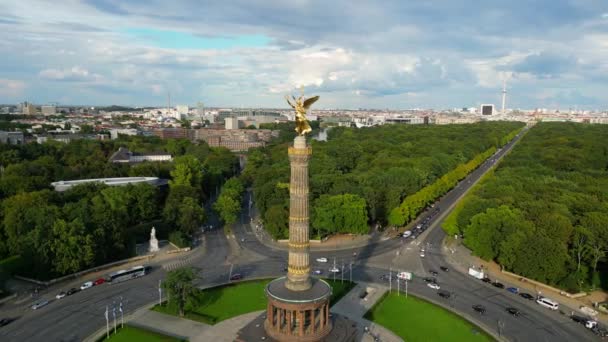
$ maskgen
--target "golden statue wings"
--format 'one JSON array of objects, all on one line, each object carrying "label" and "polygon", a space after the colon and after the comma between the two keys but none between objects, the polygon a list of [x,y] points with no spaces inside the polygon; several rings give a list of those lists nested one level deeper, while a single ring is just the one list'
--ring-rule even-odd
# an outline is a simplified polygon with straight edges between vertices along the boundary
[{"label": "golden statue wings", "polygon": [[305,99],[303,95],[297,98],[297,100],[295,96],[291,96],[293,103],[287,94],[285,98],[290,106],[295,109],[296,113],[296,126],[295,131],[300,135],[304,135],[308,133],[312,130],[306,118],[306,114],[311,105],[319,99],[319,96],[315,96],[307,99]]}]

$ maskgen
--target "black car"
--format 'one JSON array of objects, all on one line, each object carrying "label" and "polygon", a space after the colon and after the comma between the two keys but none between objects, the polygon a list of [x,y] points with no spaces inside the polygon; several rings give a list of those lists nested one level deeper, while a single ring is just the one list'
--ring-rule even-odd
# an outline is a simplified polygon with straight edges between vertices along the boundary
[{"label": "black car", "polygon": [[534,298],[534,296],[533,296],[528,293],[523,292],[519,294],[521,297],[529,300],[533,300]]},{"label": "black car", "polygon": [[490,278],[486,277],[485,277],[481,279],[484,283],[490,283],[492,282]]},{"label": "black car", "polygon": [[230,280],[240,280],[244,277],[241,274],[237,273],[235,274],[233,274],[230,278]]},{"label": "black car", "polygon": [[438,276],[438,272],[437,272],[433,270],[429,270],[429,273],[434,276]]},{"label": "black car", "polygon": [[69,296],[70,295],[72,295],[80,291],[80,289],[76,288],[70,288],[72,289],[68,290],[66,294]]},{"label": "black car", "polygon": [[472,308],[477,312],[481,314],[484,314],[486,310],[486,308],[482,305],[473,305]]},{"label": "black car", "polygon": [[445,272],[448,272],[449,270],[447,267],[443,266],[441,266],[440,269]]},{"label": "black car", "polygon": [[498,288],[503,289],[505,287],[504,284],[501,283],[496,281],[497,282],[492,283],[493,286]]},{"label": "black car", "polygon": [[425,277],[423,280],[427,283],[436,283],[437,279],[436,281],[436,278],[432,277]]},{"label": "black car", "polygon": [[12,322],[13,320],[14,319],[6,318],[2,318],[4,319],[0,319],[0,327],[4,326]]},{"label": "black car", "polygon": [[447,299],[449,299],[451,295],[450,292],[444,290],[440,290],[437,292],[440,297]]},{"label": "black car", "polygon": [[512,307],[508,307],[507,306],[506,311],[509,313],[514,316],[518,316],[520,315],[520,311],[517,309]]}]

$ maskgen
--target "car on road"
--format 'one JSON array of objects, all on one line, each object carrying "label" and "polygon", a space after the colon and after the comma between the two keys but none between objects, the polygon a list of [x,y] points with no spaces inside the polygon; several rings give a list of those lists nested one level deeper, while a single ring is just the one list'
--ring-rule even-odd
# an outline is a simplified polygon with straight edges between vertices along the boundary
[{"label": "car on road", "polygon": [[106,279],[102,278],[98,278],[100,279],[95,280],[93,284],[95,286],[101,285],[102,284],[106,282]]},{"label": "car on road", "polygon": [[65,291],[62,291],[55,296],[57,300],[58,299],[61,299],[65,297],[67,295]]},{"label": "car on road", "polygon": [[93,287],[93,283],[92,281],[88,281],[84,283],[80,286],[80,290],[85,290],[90,288]]},{"label": "car on road", "polygon": [[434,277],[426,277],[422,279],[427,283],[436,283],[436,278]]},{"label": "car on road", "polygon": [[415,227],[418,229],[422,229],[423,225],[424,224],[419,224]]},{"label": "car on road", "polygon": [[506,289],[508,290],[506,291],[513,293],[513,294],[517,294],[519,293],[519,289],[514,287],[510,287]]},{"label": "car on road", "polygon": [[15,319],[6,318],[2,318],[4,319],[0,319],[0,327],[7,325],[13,321]]},{"label": "car on road", "polygon": [[237,280],[241,280],[243,278],[242,274],[238,273],[236,273],[230,276],[230,278],[231,281]]},{"label": "car on road", "polygon": [[429,270],[429,273],[433,276],[438,276],[438,272],[434,270]]},{"label": "car on road", "polygon": [[440,297],[447,299],[449,299],[451,295],[450,292],[449,292],[445,290],[440,290],[437,292]]},{"label": "car on road", "polygon": [[490,283],[492,282],[490,278],[486,277],[485,277],[481,279],[484,283]]},{"label": "car on road", "polygon": [[407,238],[411,236],[412,234],[413,233],[409,230],[407,230],[403,232],[402,235],[403,238]]},{"label": "car on road", "polygon": [[536,300],[536,303],[552,310],[558,310],[559,308],[559,303],[556,302],[548,298],[544,297],[541,297]]},{"label": "car on road", "polygon": [[509,313],[514,316],[518,316],[522,313],[516,308],[512,307],[507,307],[506,310]]},{"label": "car on road", "polygon": [[528,293],[522,292],[523,293],[519,293],[519,297],[520,296],[525,299],[529,300],[533,300],[534,299],[534,295],[533,297],[532,295]]},{"label": "car on road", "polygon": [[484,314],[486,312],[486,308],[482,305],[473,305],[472,307],[474,311],[479,312],[477,313]]},{"label": "car on road", "polygon": [[45,306],[49,304],[49,301],[45,299],[42,299],[32,305],[31,308],[34,310],[36,310]]},{"label": "car on road", "polygon": [[496,281],[492,283],[493,286],[498,288],[503,289],[505,287],[504,284],[501,283],[497,281]]},{"label": "car on road", "polygon": [[80,291],[80,289],[76,288],[72,288],[68,290],[66,294],[69,296],[74,294]]},{"label": "car on road", "polygon": [[449,272],[449,268],[445,267],[446,266],[441,266],[440,269],[445,272]]},{"label": "car on road", "polygon": [[316,270],[315,271],[314,269],[313,274],[317,275],[321,275],[323,272],[322,270],[318,269]]},{"label": "car on road", "polygon": [[328,261],[328,259],[324,257],[320,257],[322,258],[317,258],[316,261],[320,263],[327,263]]},{"label": "car on road", "polygon": [[329,269],[329,272],[332,273],[340,273],[341,271],[340,269],[336,267],[333,267]]},{"label": "car on road", "polygon": [[427,283],[427,286],[433,289],[438,290],[440,289],[440,286],[436,283]]},{"label": "car on road", "polygon": [[425,256],[425,252],[423,251],[420,252],[420,257],[424,258]]}]

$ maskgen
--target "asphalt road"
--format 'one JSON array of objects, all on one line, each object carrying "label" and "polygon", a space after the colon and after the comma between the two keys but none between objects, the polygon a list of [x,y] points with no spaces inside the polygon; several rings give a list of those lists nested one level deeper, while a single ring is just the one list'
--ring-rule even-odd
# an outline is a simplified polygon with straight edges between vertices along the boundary
[{"label": "asphalt road", "polygon": [[[0,341],[80,341],[104,326],[105,322],[104,313],[107,305],[110,309],[110,326],[113,322],[112,306],[116,307],[116,319],[120,322],[118,304],[122,298],[125,316],[140,307],[158,300],[158,282],[167,274],[159,263],[152,263],[153,269],[148,276],[114,285],[104,284],[52,302],[38,311],[29,308],[33,300],[17,305],[0,305],[1,317],[17,318],[14,322],[0,329]],[[550,311],[503,290],[499,290],[469,276],[453,271],[446,273],[442,272],[437,278],[441,287],[453,293],[449,300],[442,299],[422,281],[421,274],[408,284],[408,291],[413,294],[438,301],[443,300],[446,305],[492,330],[499,331],[505,339],[515,341],[576,341],[593,340],[595,336],[566,317]],[[287,258],[287,251],[267,247],[258,241],[248,224],[235,226],[234,233],[236,237],[231,243],[220,229],[205,232],[203,252],[192,255],[189,265],[199,268],[200,279],[196,282],[202,286],[225,283],[231,273],[241,273],[246,277],[283,276]],[[344,272],[335,277],[375,283],[387,283],[380,277],[388,273],[388,267],[373,266],[370,260],[383,258],[390,265],[396,251],[401,250],[404,244],[398,239],[378,240],[360,248],[310,253],[314,269],[322,269],[325,277],[335,258],[338,267],[345,264]],[[482,175],[516,142],[516,138],[474,172],[458,186],[440,200],[436,206],[442,213],[453,205],[464,192]],[[430,229],[418,238],[422,245],[440,246],[444,235],[439,227],[441,214],[430,220]],[[440,250],[432,247],[427,251],[422,263],[424,269],[439,269],[439,265],[447,265]],[[81,285],[80,281],[53,287],[41,295],[45,298],[53,298],[58,291]],[[524,314],[516,319],[505,312],[506,306],[515,306]],[[483,304],[487,310],[484,315],[477,314],[470,307],[475,304]],[[328,263],[319,263],[313,260],[319,257],[329,258]],[[250,222],[247,214],[244,206],[243,222]],[[416,252],[410,257],[420,259]]]}]

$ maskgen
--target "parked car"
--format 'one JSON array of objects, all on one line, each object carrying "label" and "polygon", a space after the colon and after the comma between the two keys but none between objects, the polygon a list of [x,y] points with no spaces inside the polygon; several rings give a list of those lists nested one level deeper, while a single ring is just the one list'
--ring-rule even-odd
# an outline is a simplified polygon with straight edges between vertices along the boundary
[{"label": "parked car", "polygon": [[313,274],[317,275],[321,275],[323,272],[322,270],[318,269],[316,270],[315,271],[314,269]]},{"label": "parked car", "polygon": [[438,290],[440,289],[440,286],[436,283],[427,283],[427,286],[433,289]]},{"label": "parked car", "polygon": [[532,295],[528,293],[523,292],[518,294],[520,295],[520,296],[525,299],[532,300],[534,299],[534,295],[533,297]]},{"label": "parked car", "polygon": [[502,289],[504,288],[504,284],[501,283],[497,281],[496,281],[492,283],[493,286],[498,288]]},{"label": "parked car", "polygon": [[429,273],[434,276],[438,276],[438,272],[437,272],[433,270],[429,270]]},{"label": "parked car", "polygon": [[92,281],[88,281],[84,283],[80,286],[80,290],[85,290],[91,288],[93,286],[93,282]]},{"label": "parked car", "polygon": [[403,232],[402,235],[403,238],[407,238],[411,236],[412,234],[413,233],[409,230],[407,230]]},{"label": "parked car", "polygon": [[95,280],[93,284],[95,286],[100,285],[106,282],[106,279],[102,278],[98,278],[100,279]]},{"label": "parked car", "polygon": [[420,257],[424,258],[425,256],[425,252],[423,251],[420,252]]},{"label": "parked car", "polygon": [[66,294],[69,296],[70,295],[72,295],[80,291],[80,289],[76,288],[70,288],[72,289],[68,290]]},{"label": "parked car", "polygon": [[481,279],[484,283],[490,283],[492,282],[490,278],[486,277],[485,277]]},{"label": "parked car", "polygon": [[31,308],[34,310],[36,310],[45,306],[49,304],[49,301],[45,299],[42,299],[32,305]]},{"label": "parked car", "polygon": [[506,289],[508,290],[506,291],[508,291],[514,294],[518,294],[519,293],[519,289],[514,287],[510,287]]},{"label": "parked car", "polygon": [[473,305],[472,308],[477,312],[481,314],[484,314],[486,310],[486,308],[482,305]]},{"label": "parked car", "polygon": [[508,307],[507,306],[506,311],[509,313],[514,316],[518,316],[520,315],[520,311],[517,309],[513,307]]},{"label": "parked car", "polygon": [[322,263],[327,263],[328,261],[328,259],[324,257],[320,257],[322,258],[317,258],[316,261]]},{"label": "parked car", "polygon": [[62,291],[56,295],[56,299],[61,299],[65,297],[67,295],[65,291]]},{"label": "parked car", "polygon": [[424,281],[428,283],[436,283],[436,278],[432,277],[426,277],[422,279],[424,280]]},{"label": "parked car", "polygon": [[241,280],[243,278],[242,274],[237,273],[233,274],[230,278],[230,280],[234,281],[235,280]]},{"label": "parked car", "polygon": [[445,272],[449,272],[449,268],[445,267],[446,266],[441,266],[440,269]]}]

